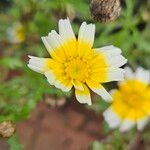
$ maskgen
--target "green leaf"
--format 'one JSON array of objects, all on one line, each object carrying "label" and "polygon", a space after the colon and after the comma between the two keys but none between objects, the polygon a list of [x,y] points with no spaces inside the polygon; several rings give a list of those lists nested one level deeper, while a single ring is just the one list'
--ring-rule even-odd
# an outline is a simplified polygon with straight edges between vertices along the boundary
[{"label": "green leaf", "polygon": [[16,134],[15,133],[12,137],[11,136],[7,142],[9,145],[9,150],[22,150],[23,146],[20,144]]},{"label": "green leaf", "polygon": [[17,58],[15,58],[5,57],[0,60],[0,65],[4,66],[8,68],[13,69],[19,68],[23,66],[23,64],[21,60]]}]

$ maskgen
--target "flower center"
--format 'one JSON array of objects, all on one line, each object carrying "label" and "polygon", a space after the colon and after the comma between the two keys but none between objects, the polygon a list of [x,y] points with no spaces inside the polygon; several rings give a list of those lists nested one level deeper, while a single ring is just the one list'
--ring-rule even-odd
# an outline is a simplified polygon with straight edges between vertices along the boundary
[{"label": "flower center", "polygon": [[136,119],[136,120],[143,117],[149,113],[150,109],[150,96],[148,93],[148,86],[144,83],[140,81],[134,80],[128,80],[120,86],[120,89],[115,92],[114,91],[113,98],[114,100],[113,105],[114,111],[118,113],[120,117],[125,118],[123,117],[127,117],[131,119]]},{"label": "flower center", "polygon": [[21,27],[17,29],[16,32],[16,38],[22,41],[25,39],[25,33],[23,32],[25,32],[23,27]]},{"label": "flower center", "polygon": [[132,93],[132,95],[124,97],[124,102],[125,100],[126,105],[129,105],[127,106],[134,109],[139,108],[142,103],[142,101],[141,103],[142,97],[140,93]]},{"label": "flower center", "polygon": [[77,57],[75,58],[70,58],[69,61],[68,60],[65,64],[65,72],[67,76],[67,77],[73,80],[78,80],[84,82],[86,82],[84,81],[88,78],[90,70],[89,68],[88,61],[84,59]]},{"label": "flower center", "polygon": [[123,84],[121,88],[122,90],[123,100],[125,104],[132,108],[136,109],[140,107],[143,102],[144,104],[144,91],[146,87],[147,86],[143,83],[139,81],[135,80],[131,80],[127,81],[124,85]]}]

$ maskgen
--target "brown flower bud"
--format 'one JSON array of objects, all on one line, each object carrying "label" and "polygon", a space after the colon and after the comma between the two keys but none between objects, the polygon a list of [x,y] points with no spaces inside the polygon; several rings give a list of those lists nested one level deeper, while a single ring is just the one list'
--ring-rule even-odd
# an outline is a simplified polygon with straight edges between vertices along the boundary
[{"label": "brown flower bud", "polygon": [[90,9],[92,16],[94,20],[99,21],[105,23],[113,21],[120,15],[121,7],[121,5],[120,0],[91,0],[90,5]]},{"label": "brown flower bud", "polygon": [[8,137],[12,136],[15,130],[15,125],[10,121],[5,121],[1,123],[0,124],[0,135],[4,137]]}]

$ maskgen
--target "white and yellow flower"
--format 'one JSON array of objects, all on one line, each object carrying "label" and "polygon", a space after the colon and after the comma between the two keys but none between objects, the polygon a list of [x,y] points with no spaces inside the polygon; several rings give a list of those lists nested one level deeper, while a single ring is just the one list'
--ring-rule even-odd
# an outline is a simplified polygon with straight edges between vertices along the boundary
[{"label": "white and yellow flower", "polygon": [[6,32],[7,34],[8,39],[10,42],[15,44],[23,42],[25,39],[25,30],[23,26],[20,22],[18,22],[14,23],[11,27],[8,28]]},{"label": "white and yellow flower", "polygon": [[143,130],[150,117],[150,89],[149,85],[150,81],[150,71],[144,69],[140,67],[137,69],[135,73],[133,73],[131,69],[127,67],[126,66],[125,71],[126,71],[125,76],[126,79],[122,82],[119,83],[119,89],[117,90],[112,90],[112,103],[110,107],[103,113],[105,119],[111,128],[115,128],[119,127],[121,132],[122,131],[127,131],[136,125],[138,130]]},{"label": "white and yellow flower", "polygon": [[86,103],[91,105],[91,100],[90,93],[88,87],[93,91],[98,94],[104,99],[110,99],[111,97],[110,95],[101,84],[102,83],[113,81],[121,81],[124,77],[124,69],[119,68],[128,61],[121,55],[121,51],[119,48],[112,46],[108,46],[100,48],[92,48],[94,40],[95,30],[95,25],[91,24],[86,24],[86,22],[82,23],[81,27],[80,27],[78,39],[76,39],[75,35],[72,29],[69,19],[59,20],[59,34],[53,30],[47,35],[49,36],[42,37],[42,40],[49,53],[51,56],[51,58],[40,58],[29,56],[30,60],[29,61],[28,67],[37,72],[45,75],[49,83],[62,90],[66,92],[70,90],[74,85],[75,89],[75,93],[77,100],[81,103]]}]

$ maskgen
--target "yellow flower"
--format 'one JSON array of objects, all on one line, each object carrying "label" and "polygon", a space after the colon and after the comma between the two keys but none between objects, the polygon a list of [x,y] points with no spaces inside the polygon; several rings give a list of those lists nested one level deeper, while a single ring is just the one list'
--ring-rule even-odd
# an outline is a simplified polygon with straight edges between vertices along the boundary
[{"label": "yellow flower", "polygon": [[46,37],[42,37],[43,42],[51,56],[51,58],[40,58],[29,56],[30,60],[29,61],[28,67],[37,72],[45,75],[49,83],[62,90],[66,92],[70,90],[74,85],[75,89],[75,93],[77,100],[81,103],[86,103],[91,105],[91,100],[90,93],[88,87],[93,91],[98,94],[102,96],[102,98],[107,100],[111,98],[110,94],[105,90],[101,83],[113,81],[119,81],[123,79],[124,75],[124,70],[119,67],[125,64],[127,60],[121,55],[121,51],[119,48],[112,46],[108,46],[100,48],[92,48],[94,40],[95,30],[95,25],[91,24],[82,23],[81,27],[80,27],[78,39],[77,40],[73,31],[69,19],[59,20],[59,35],[56,31],[52,30]]},{"label": "yellow flower", "polygon": [[125,69],[125,80],[119,83],[119,88],[118,90],[114,90],[110,93],[112,93],[112,103],[110,107],[103,113],[105,119],[108,123],[111,128],[113,128],[120,127],[120,131],[126,131],[130,129],[135,125],[137,124],[137,129],[142,131],[149,119],[150,111],[150,89],[149,85],[150,81],[150,72],[140,67],[137,69],[135,73],[133,73],[131,69],[127,67]]},{"label": "yellow flower", "polygon": [[6,34],[7,32],[8,40],[12,43],[20,43],[24,41],[25,39],[25,30],[22,24],[18,22],[17,22],[12,25],[13,26],[8,28]]}]

